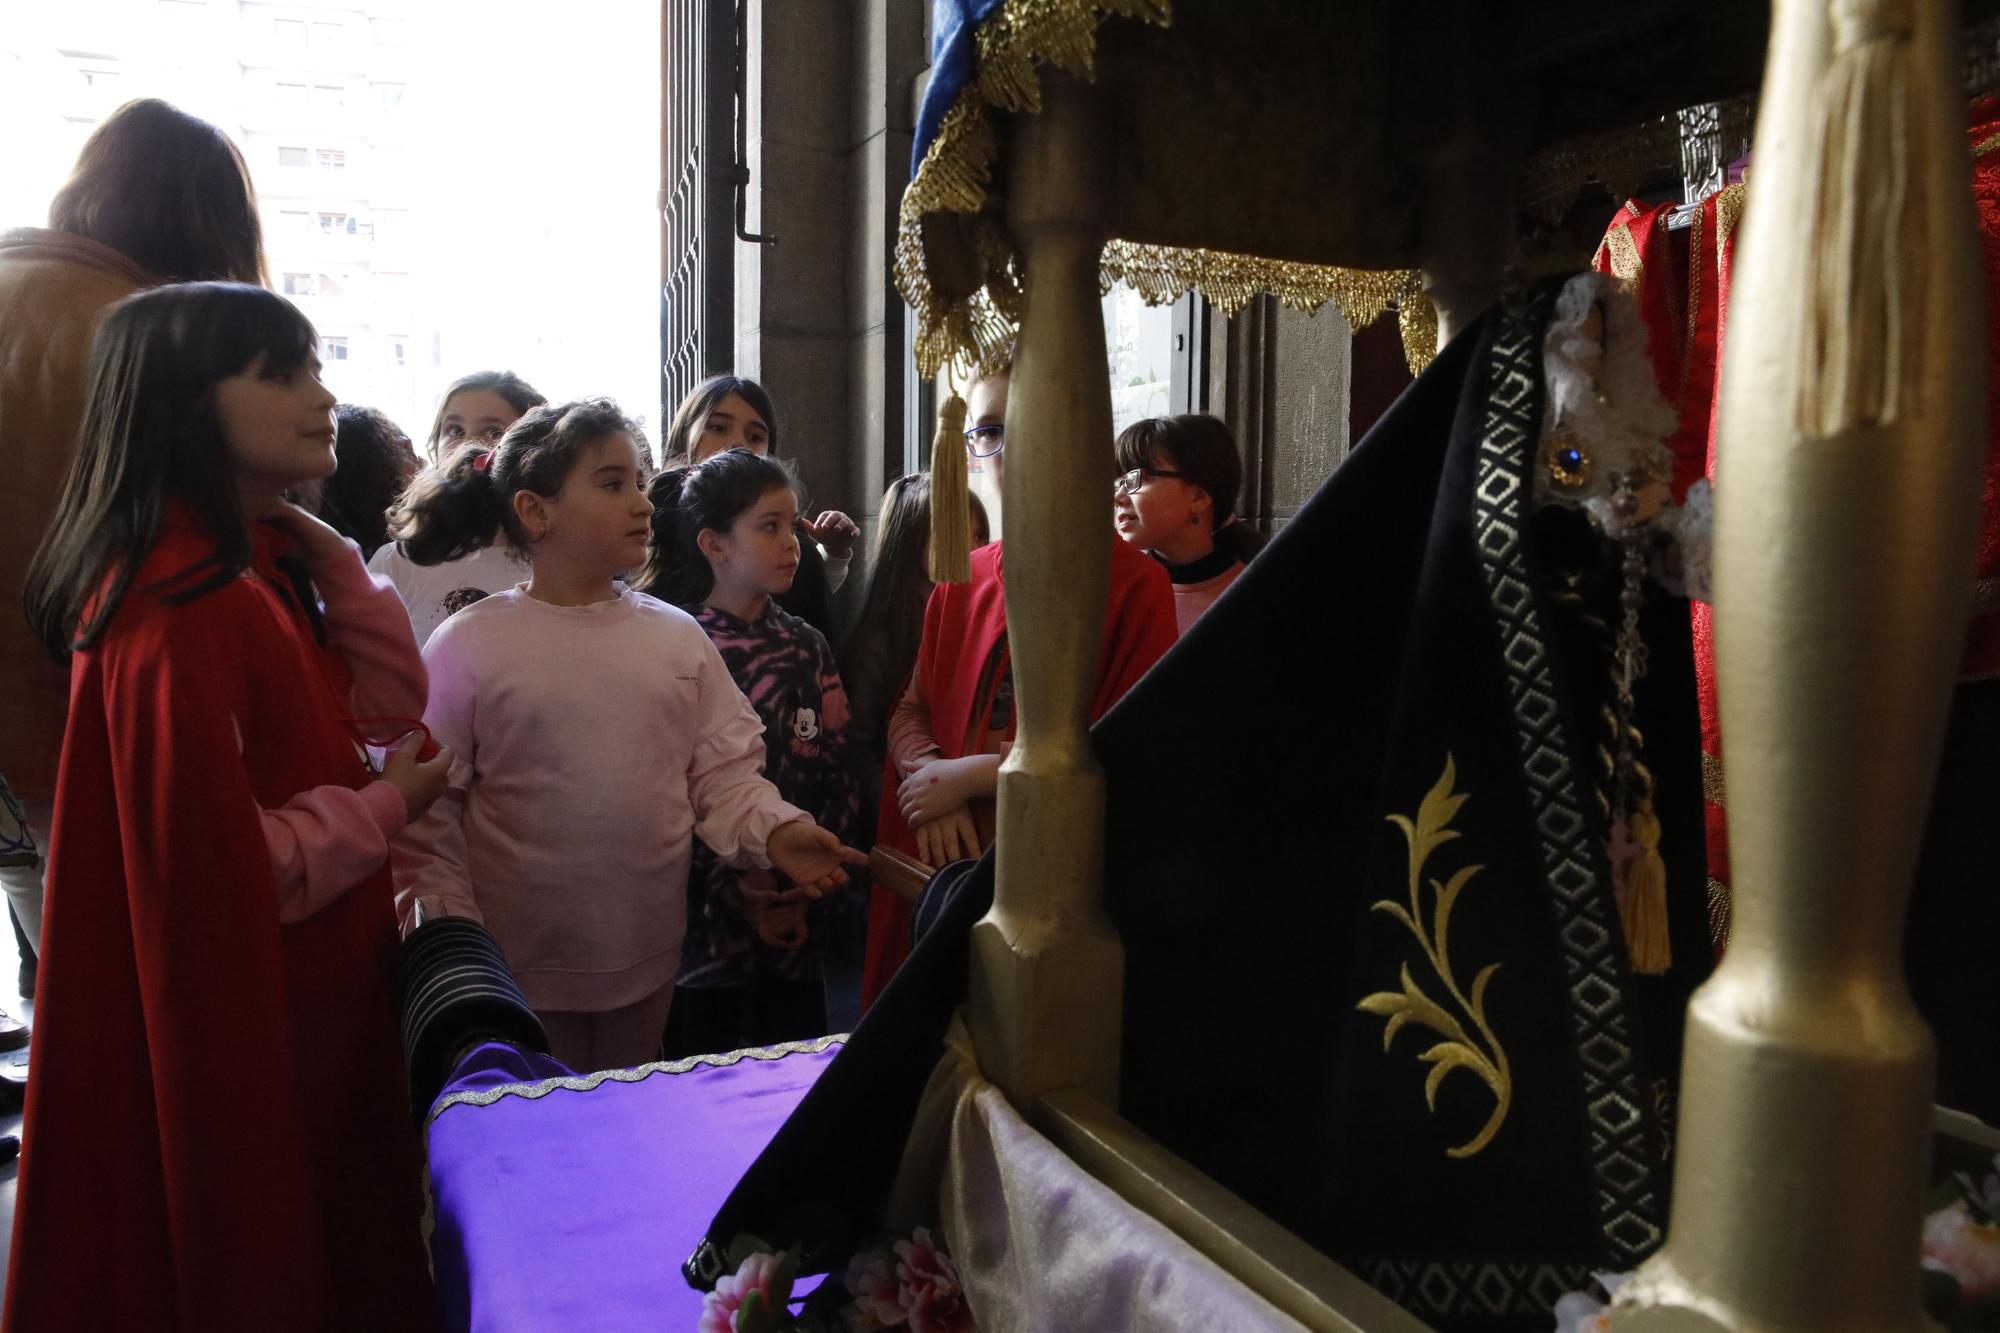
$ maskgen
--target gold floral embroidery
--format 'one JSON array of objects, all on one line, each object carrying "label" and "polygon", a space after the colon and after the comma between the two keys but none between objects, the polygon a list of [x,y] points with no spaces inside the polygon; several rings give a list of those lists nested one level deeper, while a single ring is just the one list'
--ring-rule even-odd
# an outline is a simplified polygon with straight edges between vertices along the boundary
[{"label": "gold floral embroidery", "polygon": [[1511,1103],[1511,1077],[1508,1059],[1485,1016],[1484,1000],[1488,984],[1501,965],[1491,962],[1474,977],[1469,996],[1460,989],[1447,948],[1447,931],[1452,910],[1463,888],[1485,867],[1475,864],[1458,869],[1445,883],[1431,878],[1432,905],[1426,930],[1422,900],[1423,870],[1434,851],[1460,834],[1448,826],[1470,795],[1454,792],[1455,762],[1448,753],[1442,777],[1423,799],[1414,820],[1396,813],[1386,817],[1401,829],[1408,844],[1408,905],[1386,898],[1371,909],[1388,913],[1413,934],[1446,997],[1474,1026],[1471,1035],[1452,1011],[1434,1000],[1413,980],[1408,962],[1401,967],[1401,992],[1379,991],[1360,1000],[1357,1009],[1386,1018],[1384,1050],[1389,1050],[1398,1031],[1408,1021],[1429,1029],[1442,1039],[1418,1054],[1418,1060],[1431,1066],[1424,1089],[1427,1107],[1434,1111],[1436,1090],[1449,1072],[1462,1067],[1478,1075],[1494,1093],[1497,1102],[1485,1126],[1469,1141],[1446,1151],[1453,1158],[1470,1157],[1487,1147],[1502,1126]]}]

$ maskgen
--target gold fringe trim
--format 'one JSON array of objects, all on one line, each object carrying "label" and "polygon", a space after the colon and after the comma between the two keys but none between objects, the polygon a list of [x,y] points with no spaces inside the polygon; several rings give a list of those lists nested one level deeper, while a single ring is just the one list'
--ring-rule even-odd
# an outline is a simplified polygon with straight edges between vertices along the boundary
[{"label": "gold fringe trim", "polygon": [[[992,111],[1035,114],[1041,106],[1040,65],[1051,65],[1084,79],[1093,78],[1097,28],[1106,18],[1123,17],[1168,26],[1172,0],[1008,0],[979,27],[977,75],[951,105],[901,201],[895,257],[895,286],[919,318],[914,348],[920,373],[932,376],[948,361],[991,371],[1010,359],[1021,308],[1020,256],[996,217],[984,216],[999,142]],[[1396,306],[1412,371],[1419,373],[1435,353],[1435,317],[1414,270],[1368,271],[1266,259],[1203,249],[1146,245],[1114,240],[1106,245],[1099,277],[1105,292],[1122,280],[1151,305],[1170,303],[1196,288],[1226,314],[1236,314],[1253,295],[1266,292],[1309,315],[1333,301],[1356,330]],[[982,284],[969,298],[945,301],[932,286],[924,239],[923,216],[936,213],[966,214]]]}]

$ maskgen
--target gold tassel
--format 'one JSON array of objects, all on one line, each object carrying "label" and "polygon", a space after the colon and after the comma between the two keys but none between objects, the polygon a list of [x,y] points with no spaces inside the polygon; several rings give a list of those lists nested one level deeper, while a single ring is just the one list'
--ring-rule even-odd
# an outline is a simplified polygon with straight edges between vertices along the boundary
[{"label": "gold tassel", "polygon": [[1649,797],[1629,815],[1629,832],[1638,849],[1622,866],[1625,889],[1623,925],[1633,972],[1644,975],[1666,974],[1672,962],[1667,916],[1666,869],[1658,849],[1662,829]]},{"label": "gold tassel", "polygon": [[1803,434],[1823,438],[1864,425],[1888,425],[1920,411],[1922,345],[1926,332],[1922,253],[1925,243],[1918,97],[1910,0],[1833,0],[1834,52],[1819,89],[1820,110],[1810,157],[1818,186],[1802,231],[1814,254],[1803,296],[1793,420]]},{"label": "gold tassel", "polygon": [[947,378],[948,397],[940,404],[931,457],[929,576],[934,583],[964,583],[970,580],[971,525],[968,470],[964,434],[967,405]]}]

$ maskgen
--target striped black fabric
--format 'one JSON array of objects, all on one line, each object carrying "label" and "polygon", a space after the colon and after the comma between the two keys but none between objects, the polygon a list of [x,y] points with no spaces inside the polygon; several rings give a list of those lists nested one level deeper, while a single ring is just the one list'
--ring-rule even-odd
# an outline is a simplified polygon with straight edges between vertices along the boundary
[{"label": "striped black fabric", "polygon": [[511,974],[496,940],[480,923],[461,917],[442,917],[422,924],[405,939],[399,963],[398,989],[403,1041],[411,1082],[413,1115],[421,1121],[449,1078],[457,1058],[470,1046],[484,1040],[502,1040],[546,1055],[550,1047],[542,1027]]}]

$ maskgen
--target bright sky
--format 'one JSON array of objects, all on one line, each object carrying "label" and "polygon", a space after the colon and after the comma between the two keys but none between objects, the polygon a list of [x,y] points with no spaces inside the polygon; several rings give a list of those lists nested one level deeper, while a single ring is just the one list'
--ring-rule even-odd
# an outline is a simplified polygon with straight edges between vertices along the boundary
[{"label": "bright sky", "polygon": [[[0,206],[0,228],[40,224],[92,121],[130,97],[162,96],[223,126],[245,148],[265,201],[265,228],[273,269],[360,271],[341,302],[304,303],[328,335],[352,324],[353,359],[327,362],[335,392],[386,410],[417,438],[427,429],[442,384],[473,369],[513,368],[553,399],[608,394],[658,430],[658,280],[659,8],[655,0],[603,0],[553,7],[538,0],[381,0],[310,6],[215,0],[0,0]],[[325,19],[363,46],[367,73],[329,79],[349,85],[345,104],[317,135],[266,131],[275,75],[240,69],[274,64],[274,22]],[[408,211],[396,259],[380,241],[297,242],[301,224],[275,217],[278,178],[276,143],[301,139],[352,144],[346,178],[326,177],[327,200],[365,192],[357,220],[401,204]],[[398,12],[403,50],[377,51],[362,33]],[[389,106],[369,81],[401,81],[400,100]],[[407,336],[402,368],[390,360],[389,332]],[[385,264],[408,272],[407,282],[369,275]],[[334,204],[292,202],[284,207],[320,210]]]}]

